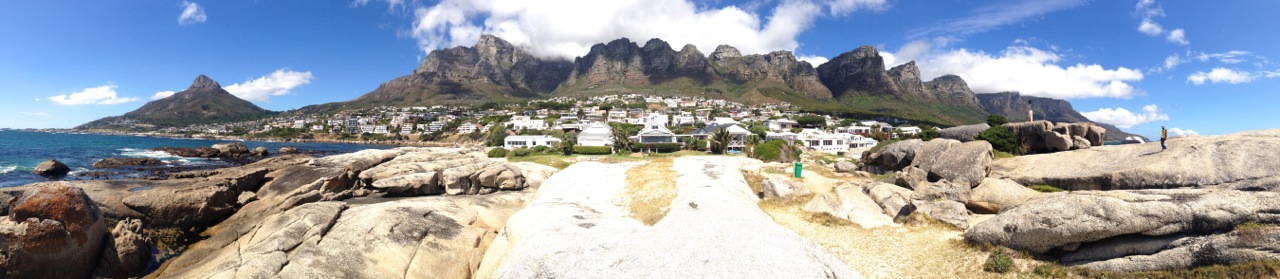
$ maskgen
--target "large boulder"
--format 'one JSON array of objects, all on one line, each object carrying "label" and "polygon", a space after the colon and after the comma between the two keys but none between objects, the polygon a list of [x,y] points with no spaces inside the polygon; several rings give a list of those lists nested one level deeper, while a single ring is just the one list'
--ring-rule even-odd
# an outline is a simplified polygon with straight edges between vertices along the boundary
[{"label": "large boulder", "polygon": [[1080,245],[1125,235],[1162,236],[1181,234],[1205,234],[1224,231],[1246,222],[1269,223],[1280,223],[1280,216],[1271,212],[1280,212],[1280,192],[1255,192],[1219,189],[1172,189],[1167,190],[1105,191],[1086,191],[1048,194],[1044,197],[1033,199],[1020,206],[1007,209],[988,221],[980,223],[966,233],[966,239],[973,242],[996,244],[1034,253],[1046,253],[1054,249],[1073,250]]},{"label": "large boulder", "polygon": [[975,140],[976,136],[982,132],[990,128],[990,126],[986,123],[979,123],[981,124],[963,125],[939,130],[938,136],[940,138],[957,140],[963,142],[967,142]]},{"label": "large boulder", "polygon": [[981,184],[972,190],[970,197],[966,204],[969,209],[977,213],[993,214],[998,213],[1005,209],[1020,205],[1037,196],[1041,193],[1006,179],[987,179]]},{"label": "large boulder", "polygon": [[28,191],[14,203],[10,215],[0,218],[0,244],[5,256],[0,258],[0,270],[6,278],[87,278],[92,275],[102,251],[103,239],[107,234],[102,213],[97,206],[80,188],[67,186],[63,181],[32,185],[32,190]]},{"label": "large boulder", "polygon": [[1068,190],[1102,190],[1168,188],[1190,187],[1197,188],[1225,188],[1277,190],[1280,186],[1280,152],[1265,152],[1280,145],[1280,129],[1237,133],[1229,135],[1174,138],[1168,141],[1169,149],[1161,152],[1157,143],[1093,147],[1089,149],[1032,156],[1021,156],[995,161],[992,165],[991,177],[1011,179],[1022,185],[1045,184]]},{"label": "large boulder", "polygon": [[857,171],[857,165],[851,162],[845,161],[839,161],[834,163],[834,167],[837,172],[846,173],[852,173]]},{"label": "large boulder", "polygon": [[834,189],[841,203],[840,210],[846,218],[858,226],[869,229],[878,227],[895,225],[892,217],[885,214],[877,203],[865,193],[864,185],[852,184],[851,183],[838,186]]},{"label": "large boulder", "polygon": [[863,187],[864,193],[876,203],[884,214],[892,218],[896,221],[901,220],[911,214],[914,209],[910,199],[913,193],[911,190],[891,184],[874,182]]},{"label": "large boulder", "polygon": [[918,150],[923,146],[924,142],[917,139],[910,139],[892,143],[874,152],[868,151],[862,158],[863,165],[868,171],[879,172],[898,171],[910,165],[915,157]]},{"label": "large boulder", "polygon": [[179,147],[161,147],[159,148],[153,148],[154,151],[159,151],[171,154],[175,156],[184,157],[188,157],[211,158],[220,156],[221,151],[218,149],[206,147],[187,148]]},{"label": "large boulder", "polygon": [[300,152],[297,148],[290,146],[284,146],[286,147],[282,147],[278,150],[278,154],[296,154]]},{"label": "large boulder", "polygon": [[964,143],[955,140],[945,139],[935,139],[923,144],[911,165],[926,172],[928,181],[948,180],[954,183],[964,184],[968,187],[976,187],[987,175],[993,159],[993,152],[990,143],[983,141],[975,141]]},{"label": "large boulder", "polygon": [[1256,228],[1238,229],[1228,233],[1203,236],[1172,236],[1118,241],[1085,247],[1064,256],[1064,262],[1071,256],[1094,256],[1123,255],[1127,256],[1100,260],[1074,262],[1086,268],[1124,272],[1131,272],[1187,269],[1208,264],[1223,265],[1232,265],[1273,260],[1280,257],[1280,228],[1273,225]]},{"label": "large boulder", "polygon": [[1073,146],[1072,147],[1073,150],[1086,149],[1092,147],[1093,143],[1087,139],[1079,136],[1072,136],[1072,142]]},{"label": "large boulder", "polygon": [[244,169],[234,169],[218,175],[191,182],[183,187],[158,187],[136,192],[120,200],[127,206],[143,214],[148,223],[164,226],[187,228],[196,227],[201,228],[210,226],[235,212],[239,205],[238,200],[240,193],[246,191],[256,191],[263,182],[270,169],[260,167]]},{"label": "large boulder", "polygon": [[762,198],[785,198],[797,196],[809,195],[811,192],[803,183],[793,183],[791,179],[783,175],[767,175],[762,186]]},{"label": "large boulder", "polygon": [[211,148],[219,150],[220,156],[227,157],[238,157],[248,155],[249,150],[243,143],[237,142],[233,142],[229,143],[221,143],[212,145]]},{"label": "large boulder", "polygon": [[92,166],[95,168],[114,168],[136,166],[150,166],[163,165],[165,162],[151,158],[107,158],[94,163]]},{"label": "large boulder", "polygon": [[142,233],[143,226],[141,220],[135,219],[128,219],[119,222],[111,232],[112,238],[107,238],[100,261],[94,273],[94,277],[105,278],[136,278],[146,269],[152,257],[149,241]]},{"label": "large boulder", "polygon": [[1043,133],[1044,142],[1043,144],[1049,152],[1070,151],[1074,145],[1073,139],[1070,136],[1051,131]]},{"label": "large boulder", "polygon": [[1106,129],[1093,123],[1083,122],[1076,122],[1074,123],[1059,123],[1055,124],[1053,131],[1072,138],[1079,137],[1086,139],[1092,144],[1091,146],[1103,146]]},{"label": "large boulder", "polygon": [[965,208],[965,204],[971,197],[971,187],[965,182],[955,183],[943,179],[936,182],[925,182],[917,185],[910,197],[915,212],[922,213],[931,218],[961,228],[969,228],[969,211]]},{"label": "large boulder", "polygon": [[1021,122],[1011,122],[1002,125],[1011,130],[1021,143],[1027,146],[1027,152],[1038,153],[1048,152],[1047,146],[1046,148],[1044,134],[1052,132],[1053,125],[1050,121],[1039,120],[1041,121]]},{"label": "large boulder", "polygon": [[269,150],[265,147],[261,147],[261,146],[253,149],[250,154],[254,156],[268,156],[269,154]]},{"label": "large boulder", "polygon": [[836,198],[826,194],[813,195],[815,196],[811,200],[804,205],[801,209],[807,212],[816,213],[826,213],[832,216],[843,219],[848,217],[842,212],[840,203]]},{"label": "large boulder", "polygon": [[34,174],[50,178],[61,177],[66,175],[70,172],[70,168],[63,163],[57,160],[49,160],[42,162],[35,167],[32,172]]}]

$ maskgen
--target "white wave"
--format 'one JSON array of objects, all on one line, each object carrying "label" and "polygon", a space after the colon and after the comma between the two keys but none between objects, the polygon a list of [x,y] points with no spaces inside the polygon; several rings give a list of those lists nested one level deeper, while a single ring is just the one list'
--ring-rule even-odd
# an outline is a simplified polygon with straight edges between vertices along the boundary
[{"label": "white wave", "polygon": [[18,166],[0,166],[0,174],[5,174],[11,172],[12,172],[18,169]]},{"label": "white wave", "polygon": [[121,151],[120,156],[126,157],[141,158],[150,158],[164,160],[172,160],[178,159],[182,158],[162,151],[156,151],[143,149],[127,148],[117,149]]}]

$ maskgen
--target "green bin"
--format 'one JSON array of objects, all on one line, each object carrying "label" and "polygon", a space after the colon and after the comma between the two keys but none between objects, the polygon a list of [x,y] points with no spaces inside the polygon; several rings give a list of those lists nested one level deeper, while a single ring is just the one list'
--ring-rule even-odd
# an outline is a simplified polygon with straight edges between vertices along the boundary
[{"label": "green bin", "polygon": [[794,177],[797,178],[801,178],[802,168],[802,163],[798,161],[794,163]]}]

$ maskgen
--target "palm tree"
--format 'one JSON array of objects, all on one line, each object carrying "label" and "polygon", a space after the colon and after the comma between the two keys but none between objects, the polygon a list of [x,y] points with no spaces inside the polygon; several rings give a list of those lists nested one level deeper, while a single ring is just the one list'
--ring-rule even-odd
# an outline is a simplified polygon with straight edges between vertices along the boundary
[{"label": "palm tree", "polygon": [[748,157],[753,157],[754,155],[754,147],[762,142],[763,140],[760,136],[756,135],[751,135],[747,137],[748,152]]},{"label": "palm tree", "polygon": [[722,128],[711,134],[711,138],[712,142],[711,146],[711,150],[713,154],[724,154],[727,149],[729,144],[732,139],[732,135],[729,133],[728,129]]}]

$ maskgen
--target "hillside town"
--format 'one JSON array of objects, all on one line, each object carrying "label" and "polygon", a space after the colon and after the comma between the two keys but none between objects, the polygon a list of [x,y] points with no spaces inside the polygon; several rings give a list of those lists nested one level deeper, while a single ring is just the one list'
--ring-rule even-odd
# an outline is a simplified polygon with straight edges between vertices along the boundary
[{"label": "hillside town", "polygon": [[629,94],[583,98],[560,97],[520,104],[471,106],[385,107],[343,111],[328,115],[301,115],[286,113],[268,119],[213,125],[193,125],[181,128],[160,129],[163,134],[179,134],[192,137],[243,137],[259,139],[289,140],[398,141],[407,142],[440,141],[460,143],[471,142],[509,149],[548,147],[555,148],[571,136],[575,146],[611,147],[611,151],[639,151],[666,152],[678,150],[709,150],[713,135],[723,129],[731,137],[724,150],[731,153],[742,152],[748,145],[777,140],[797,143],[808,149],[836,155],[856,155],[884,140],[916,137],[933,127],[913,125],[897,118],[853,119],[801,112],[794,106],[784,103],[750,106],[730,101],[697,97],[666,97]]}]

